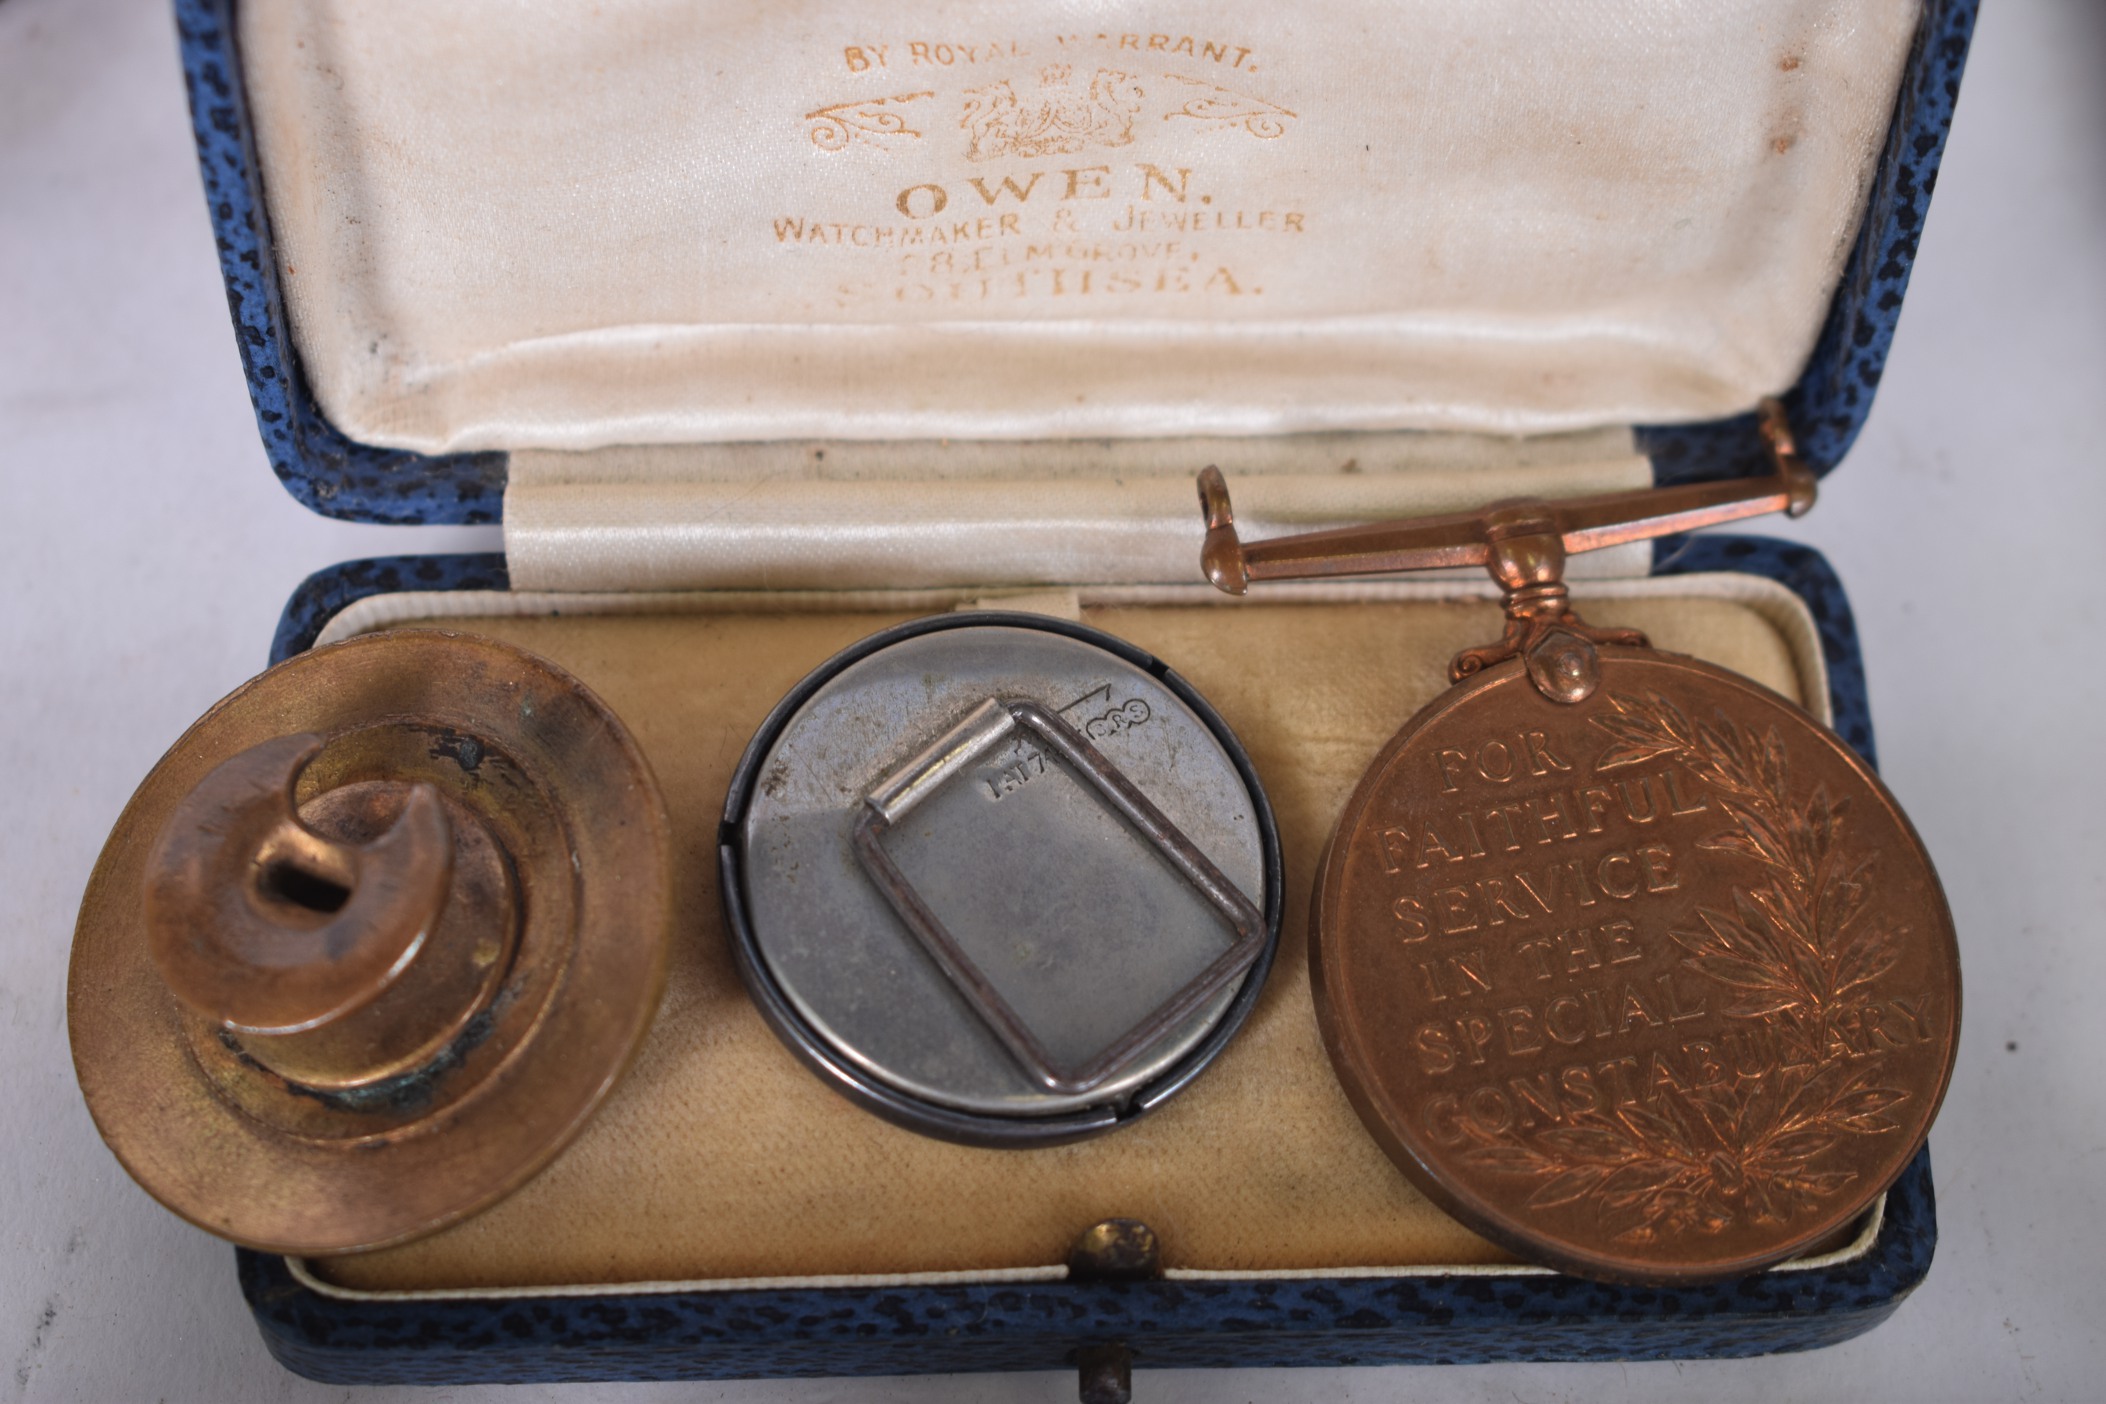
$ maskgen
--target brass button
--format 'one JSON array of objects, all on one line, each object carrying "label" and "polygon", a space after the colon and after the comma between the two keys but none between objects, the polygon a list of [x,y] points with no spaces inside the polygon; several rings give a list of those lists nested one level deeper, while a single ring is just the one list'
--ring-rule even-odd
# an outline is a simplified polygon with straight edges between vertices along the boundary
[{"label": "brass button", "polygon": [[88,1106],[111,1149],[149,1193],[195,1224],[248,1246],[299,1254],[350,1251],[414,1238],[488,1205],[535,1173],[576,1133],[614,1084],[648,1025],[662,987],[670,912],[668,819],[649,766],[619,720],[580,683],[545,661],[491,640],[425,630],[375,635],[299,656],[263,674],[217,705],[163,757],[117,824],[91,880],[75,939],[68,1008],[76,1065]]}]

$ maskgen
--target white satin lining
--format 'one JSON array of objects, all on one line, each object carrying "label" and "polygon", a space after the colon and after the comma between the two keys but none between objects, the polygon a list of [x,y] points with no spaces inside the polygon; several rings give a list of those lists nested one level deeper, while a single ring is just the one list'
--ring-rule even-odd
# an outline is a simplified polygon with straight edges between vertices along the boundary
[{"label": "white satin lining", "polygon": [[[715,589],[854,589],[1162,582],[1197,580],[1203,529],[1190,470],[1208,460],[1207,447],[1144,440],[1162,455],[1150,463],[1133,447],[1122,456],[1132,473],[1113,476],[1076,446],[1055,445],[1068,477],[1023,470],[1004,477],[865,478],[857,473],[854,448],[836,445],[826,479],[809,473],[827,465],[785,450],[779,476],[767,470],[731,481],[652,472],[632,454],[609,466],[593,455],[517,454],[504,504],[506,556],[514,588],[535,591],[649,591]],[[1629,452],[1587,461],[1499,462],[1500,440],[1468,467],[1400,466],[1381,446],[1400,436],[1371,436],[1353,471],[1309,471],[1336,458],[1335,439],[1296,456],[1291,440],[1251,443],[1229,462],[1231,491],[1246,540],[1367,521],[1453,512],[1506,497],[1555,497],[1639,487],[1651,481],[1648,460]],[[1642,543],[1573,559],[1573,579],[1643,574],[1650,548]],[[1238,460],[1299,465],[1301,472],[1235,472]],[[982,461],[996,450],[973,445],[967,459]]]},{"label": "white satin lining", "polygon": [[[413,621],[456,618],[526,618],[559,614],[615,617],[766,612],[787,614],[852,610],[906,614],[935,613],[963,606],[1004,607],[1002,595],[983,589],[858,590],[589,593],[501,591],[415,591],[369,596],[352,602],[326,622],[315,641],[317,647]],[[1683,575],[1576,581],[1572,592],[1576,602],[1687,596],[1733,601],[1750,607],[1779,632],[1792,656],[1802,705],[1824,725],[1834,724],[1829,678],[1818,629],[1804,600],[1787,586],[1765,577],[1735,572],[1706,572]],[[1499,592],[1489,579],[1420,579],[1286,582],[1264,586],[1264,598],[1283,603],[1328,603],[1479,600],[1497,599]],[[1079,585],[1051,600],[1038,590],[1016,596],[1015,607],[1062,614],[1081,609],[1156,605],[1238,607],[1243,603],[1201,583],[1129,586]]]},{"label": "white satin lining", "polygon": [[875,9],[859,0],[624,0],[522,7],[513,0],[280,0],[237,9],[266,200],[293,332],[308,378],[332,423],[362,442],[429,452],[764,439],[1230,434],[1383,427],[1538,433],[1584,425],[1683,421],[1734,414],[1797,379],[1850,248],[1921,8],[1920,0],[1348,0],[1302,7],[1265,0],[903,0]]}]

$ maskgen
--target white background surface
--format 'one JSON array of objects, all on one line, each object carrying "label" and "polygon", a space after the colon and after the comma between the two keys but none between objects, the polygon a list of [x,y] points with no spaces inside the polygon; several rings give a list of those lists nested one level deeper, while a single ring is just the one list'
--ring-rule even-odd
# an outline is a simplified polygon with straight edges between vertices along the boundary
[{"label": "white background surface", "polygon": [[[1968,1004],[1956,1080],[1932,1139],[1942,1238],[1931,1277],[1890,1322],[1858,1341],[1812,1354],[1735,1363],[1142,1374],[1142,1404],[1187,1400],[2074,1399],[2101,1397],[2106,1245],[2098,1192],[2106,1172],[2106,919],[2106,756],[2101,544],[2106,538],[2106,256],[2106,6],[2090,0],[1988,0],[1898,342],[1868,430],[1810,520],[1761,528],[1817,543],[1849,582],[1864,639],[1884,770],[1939,861],[1963,939]],[[73,1083],[62,1014],[69,929],[94,856],[125,800],[165,747],[213,701],[261,667],[282,601],[308,571],[341,559],[388,552],[496,549],[495,531],[355,527],[310,516],[269,474],[240,374],[194,162],[169,10],[160,0],[0,0],[0,1398],[314,1400],[352,1397],[293,1377],[267,1358],[238,1293],[230,1250],[165,1214],[130,1183],[99,1143]],[[1041,1375],[944,1379],[354,1392],[363,1399],[1072,1400],[1072,1377]]]}]

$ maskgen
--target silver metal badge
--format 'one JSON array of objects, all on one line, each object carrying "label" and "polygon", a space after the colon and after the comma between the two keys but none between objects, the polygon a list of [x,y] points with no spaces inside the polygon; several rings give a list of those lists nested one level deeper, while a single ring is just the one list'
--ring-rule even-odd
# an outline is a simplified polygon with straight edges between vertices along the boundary
[{"label": "silver metal badge", "polygon": [[743,764],[728,807],[724,864],[734,939],[758,1003],[791,1047],[857,1100],[920,1131],[984,1143],[1036,1143],[1091,1134],[1162,1100],[1211,1060],[1253,1001],[1277,935],[1277,854],[1269,816],[1232,737],[1191,690],[1147,656],[1087,629],[1020,616],[957,616],[912,624],[849,650],[812,675],[765,726]]}]

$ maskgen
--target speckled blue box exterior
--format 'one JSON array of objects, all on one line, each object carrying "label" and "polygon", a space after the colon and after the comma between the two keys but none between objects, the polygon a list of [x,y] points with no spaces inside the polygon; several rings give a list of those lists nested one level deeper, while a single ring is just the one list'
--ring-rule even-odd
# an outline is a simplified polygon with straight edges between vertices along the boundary
[{"label": "speckled blue box exterior", "polygon": [[324,1382],[355,1384],[647,1380],[863,1374],[894,1375],[1072,1368],[1077,1351],[1096,1344],[1125,1343],[1137,1369],[1467,1363],[1497,1360],[1620,1360],[1736,1357],[1812,1348],[1849,1339],[1885,1319],[1926,1272],[1936,1232],[1927,1157],[1920,1155],[1889,1193],[1885,1223],[1872,1251],[1847,1267],[1770,1273],[1719,1286],[1675,1289],[1612,1287],[1563,1276],[1427,1276],[1314,1280],[1096,1283],[664,1293],[501,1300],[350,1302],[322,1297],[296,1282],[281,1258],[242,1252],[241,1281],[270,1350],[288,1368]]},{"label": "speckled blue box exterior", "polygon": [[[1142,1368],[1735,1357],[1816,1347],[1856,1336],[1889,1316],[1928,1271],[1937,1231],[1927,1151],[1889,1191],[1882,1226],[1869,1251],[1843,1266],[1768,1273],[1733,1284],[1674,1290],[1608,1286],[1556,1275],[1423,1276],[1316,1280],[1028,1284],[363,1301],[318,1294],[300,1283],[279,1257],[239,1252],[241,1285],[273,1356],[303,1376],[345,1384],[677,1379],[846,1374],[882,1375],[1068,1368],[1084,1346],[1123,1342]],[[381,523],[492,523],[501,517],[505,454],[427,456],[355,444],[326,421],[308,392],[286,327],[232,25],[233,0],[174,0],[196,135],[239,347],[273,469],[294,497],[325,515]],[[1928,0],[1865,221],[1806,374],[1785,398],[1805,457],[1821,473],[1838,464],[1864,422],[1891,342],[1959,85],[1978,0]],[[1784,582],[1805,600],[1820,630],[1838,732],[1869,759],[1874,753],[1860,655],[1841,582],[1817,551],[1758,537],[1705,535],[1656,543],[1655,574],[1738,569]],[[274,662],[310,646],[327,620],[356,598],[405,590],[505,589],[509,581],[501,554],[359,560],[317,572],[289,600],[272,648]],[[1766,472],[1768,454],[1750,415],[1703,425],[1642,428],[1638,437],[1663,483]]]}]

